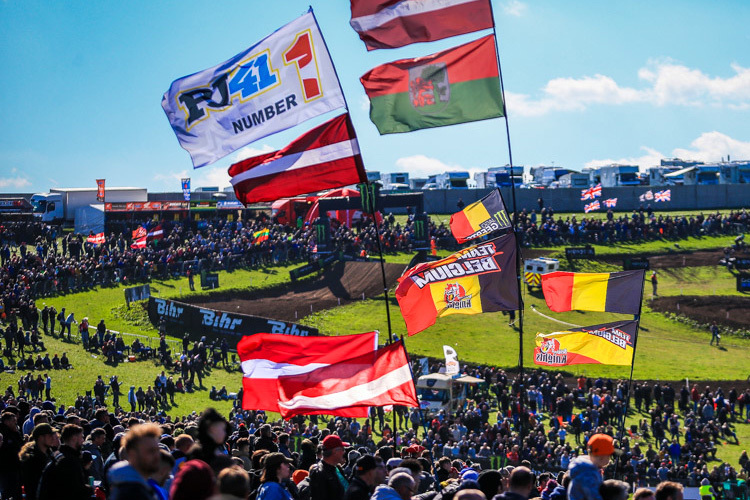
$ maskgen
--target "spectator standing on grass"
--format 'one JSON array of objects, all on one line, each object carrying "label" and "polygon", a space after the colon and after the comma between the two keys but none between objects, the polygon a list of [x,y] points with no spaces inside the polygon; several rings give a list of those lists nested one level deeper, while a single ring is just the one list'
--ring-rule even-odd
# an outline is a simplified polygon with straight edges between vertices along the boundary
[{"label": "spectator standing on grass", "polygon": [[316,464],[310,468],[310,473],[309,480],[310,484],[311,500],[342,500],[349,485],[339,465],[343,463],[344,459],[345,449],[349,444],[342,441],[338,435],[329,435],[324,438],[322,445],[323,449],[323,458]]},{"label": "spectator standing on grass", "polygon": [[54,429],[47,423],[40,423],[34,427],[30,441],[24,445],[19,454],[21,463],[20,468],[22,484],[24,488],[26,500],[35,500],[38,486],[45,466],[52,460],[53,449],[60,445],[59,436]]},{"label": "spectator standing on grass", "polygon": [[70,343],[71,339],[71,327],[73,323],[79,324],[78,323],[75,319],[74,314],[72,311],[65,319],[64,329],[68,330],[67,331],[67,339]]},{"label": "spectator standing on grass", "polygon": [[716,341],[716,345],[719,346],[720,338],[719,329],[715,321],[713,321],[710,327],[710,331],[712,335],[711,342],[710,340],[710,345],[713,345],[714,341]]},{"label": "spectator standing on grass", "polygon": [[657,293],[658,280],[656,271],[654,270],[651,275],[652,290],[652,294],[655,298],[658,294]]},{"label": "spectator standing on grass", "polygon": [[87,476],[81,458],[81,449],[84,441],[83,428],[74,424],[68,424],[63,427],[61,435],[61,447],[54,453],[52,461],[44,470],[39,486],[38,495],[38,500],[56,499],[61,498],[61,493],[64,492],[64,498],[72,500],[89,500],[93,492],[87,483]]}]

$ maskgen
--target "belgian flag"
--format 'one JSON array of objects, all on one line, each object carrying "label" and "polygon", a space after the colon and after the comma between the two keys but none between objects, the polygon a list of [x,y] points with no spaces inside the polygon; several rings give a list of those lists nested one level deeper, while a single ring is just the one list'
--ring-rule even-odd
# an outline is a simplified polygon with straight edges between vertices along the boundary
[{"label": "belgian flag", "polygon": [[451,231],[459,244],[485,235],[495,231],[511,227],[511,222],[499,189],[496,189],[480,200],[467,206],[463,210],[452,215],[450,221]]},{"label": "belgian flag", "polygon": [[578,273],[558,271],[542,275],[542,288],[546,303],[553,312],[563,312],[573,310],[579,310],[620,313],[637,315],[639,313],[645,274],[645,270],[635,270],[609,273]]}]

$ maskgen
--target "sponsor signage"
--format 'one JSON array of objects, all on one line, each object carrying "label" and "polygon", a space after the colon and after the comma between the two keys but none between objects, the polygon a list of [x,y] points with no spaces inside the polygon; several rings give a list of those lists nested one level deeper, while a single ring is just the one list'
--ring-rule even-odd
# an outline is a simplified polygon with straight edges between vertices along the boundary
[{"label": "sponsor signage", "polygon": [[314,328],[289,322],[236,313],[232,313],[205,308],[175,301],[150,297],[148,307],[149,320],[156,326],[163,317],[166,321],[167,329],[181,335],[186,332],[196,336],[208,335],[233,337],[236,342],[242,336],[262,333],[283,334],[297,336],[318,336],[318,330]]},{"label": "sponsor signage", "polygon": [[650,263],[648,258],[638,257],[628,258],[624,259],[623,266],[624,270],[639,270],[643,269],[646,270],[650,269]]},{"label": "sponsor signage", "polygon": [[738,292],[750,292],[750,274],[742,274],[737,276],[737,284],[736,284]]},{"label": "sponsor signage", "polygon": [[590,259],[595,257],[595,249],[592,247],[586,246],[588,247],[569,247],[565,248],[566,258],[571,260],[576,259]]},{"label": "sponsor signage", "polygon": [[192,211],[217,210],[217,201],[190,201],[190,210]]},{"label": "sponsor signage", "polygon": [[201,288],[208,288],[213,289],[219,287],[219,277],[218,273],[209,273],[204,271],[200,273],[201,281]]},{"label": "sponsor signage", "polygon": [[150,296],[150,287],[148,283],[144,285],[135,287],[127,288],[124,290],[126,302],[129,306],[130,301],[131,302],[148,299]]},{"label": "sponsor signage", "polygon": [[125,202],[105,203],[105,212],[130,212],[153,211],[168,211],[187,210],[189,206],[188,202],[172,201],[166,201],[162,202]]}]

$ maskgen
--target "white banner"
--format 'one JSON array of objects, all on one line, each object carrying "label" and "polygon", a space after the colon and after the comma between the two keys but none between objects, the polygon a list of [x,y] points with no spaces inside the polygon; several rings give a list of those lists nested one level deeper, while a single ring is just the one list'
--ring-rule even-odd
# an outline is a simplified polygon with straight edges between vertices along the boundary
[{"label": "white banner", "polygon": [[195,168],[206,166],[246,145],[270,135],[290,128],[316,116],[345,106],[343,95],[331,60],[311,9],[309,12],[279,29],[247,50],[214,67],[174,81],[162,100],[162,106],[182,147],[190,153]]},{"label": "white banner", "polygon": [[458,375],[460,371],[459,361],[458,360],[456,351],[450,346],[444,345],[443,347],[445,359],[445,363],[446,369],[445,374],[451,376]]}]

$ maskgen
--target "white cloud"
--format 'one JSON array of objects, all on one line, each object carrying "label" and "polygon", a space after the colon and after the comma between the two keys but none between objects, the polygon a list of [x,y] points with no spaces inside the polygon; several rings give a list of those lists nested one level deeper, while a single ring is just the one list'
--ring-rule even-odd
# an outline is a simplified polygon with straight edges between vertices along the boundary
[{"label": "white cloud", "polygon": [[644,155],[632,157],[625,157],[617,159],[607,158],[609,159],[595,159],[588,162],[583,167],[596,167],[613,164],[628,165],[638,165],[641,171],[646,171],[650,167],[657,166],[660,164],[660,160],[666,156],[658,151],[643,145],[640,149],[645,152]]},{"label": "white cloud", "polygon": [[8,188],[19,189],[31,186],[31,182],[26,178],[22,176],[17,176],[13,177],[0,177],[0,189],[6,189]]},{"label": "white cloud", "polygon": [[671,105],[724,107],[734,110],[750,109],[750,68],[744,68],[737,64],[730,65],[735,75],[727,78],[708,76],[701,71],[668,61],[649,61],[648,65],[638,71],[638,78],[646,84],[641,88],[622,87],[611,77],[599,74],[577,78],[567,77],[551,79],[541,90],[541,95],[535,98],[527,94],[506,92],[509,113],[521,116],[539,116],[555,111],[582,111],[594,104],[619,105],[641,102],[661,106]]},{"label": "white cloud", "polygon": [[508,15],[516,17],[520,17],[525,14],[528,6],[524,3],[518,0],[510,0],[502,4],[502,8],[504,12]]},{"label": "white cloud", "polygon": [[270,147],[270,145],[265,144],[259,148],[247,146],[238,150],[235,154],[232,163],[234,163],[255,156],[273,151],[277,148]]},{"label": "white cloud", "polygon": [[659,165],[662,158],[675,157],[687,160],[696,160],[706,162],[716,162],[729,156],[737,160],[750,159],[750,143],[735,139],[717,131],[704,132],[697,138],[691,142],[689,148],[674,148],[669,156],[645,145],[640,148],[645,153],[641,156],[627,157],[616,159],[595,159],[586,163],[584,167],[593,167],[617,163],[617,164],[638,165],[641,171],[645,171],[650,167]]},{"label": "white cloud", "polygon": [[690,143],[690,148],[678,148],[673,151],[673,156],[682,158],[686,158],[708,162],[720,161],[722,157],[726,157],[728,155],[736,160],[745,160],[750,159],[750,142],[741,141],[716,131],[702,133],[703,134]]}]

